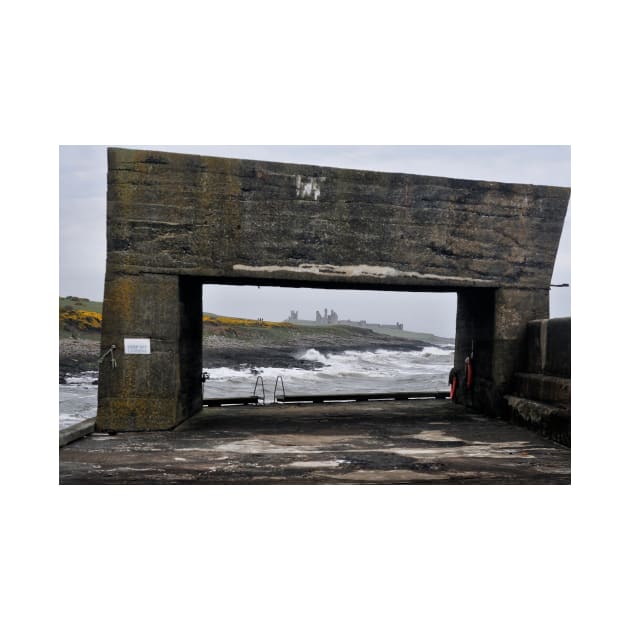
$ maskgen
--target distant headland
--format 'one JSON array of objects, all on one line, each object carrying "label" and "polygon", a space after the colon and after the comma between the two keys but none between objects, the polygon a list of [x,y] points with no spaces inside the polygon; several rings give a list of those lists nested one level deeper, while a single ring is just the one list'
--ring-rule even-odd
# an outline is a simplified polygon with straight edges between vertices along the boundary
[{"label": "distant headland", "polygon": [[392,324],[370,323],[366,320],[362,320],[340,319],[338,314],[332,309],[325,308],[323,314],[317,309],[314,320],[304,319],[300,319],[298,310],[291,310],[288,318],[284,320],[287,323],[305,326],[331,326],[340,325],[357,327],[372,331],[379,334],[392,336],[438,344],[454,344],[454,338],[440,337],[430,333],[410,331],[405,331],[403,323],[399,322]]}]

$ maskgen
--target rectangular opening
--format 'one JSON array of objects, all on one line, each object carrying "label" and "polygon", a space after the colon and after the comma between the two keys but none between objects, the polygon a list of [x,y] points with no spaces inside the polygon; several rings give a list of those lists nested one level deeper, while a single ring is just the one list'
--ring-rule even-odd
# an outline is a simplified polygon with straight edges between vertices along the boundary
[{"label": "rectangular opening", "polygon": [[332,400],[339,400],[341,394],[403,394],[407,392],[448,392],[448,373],[453,366],[457,300],[456,293],[347,290],[206,284],[203,289],[203,310],[202,361],[204,377],[204,400],[261,396],[264,385],[264,402],[271,403],[285,393],[288,398],[298,395],[330,395]]}]

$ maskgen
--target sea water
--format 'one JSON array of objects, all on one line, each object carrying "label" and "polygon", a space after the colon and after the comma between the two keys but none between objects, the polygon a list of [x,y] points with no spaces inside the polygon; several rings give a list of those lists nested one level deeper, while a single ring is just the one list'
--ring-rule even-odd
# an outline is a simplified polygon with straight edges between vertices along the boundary
[{"label": "sea water", "polygon": [[[261,377],[264,386],[265,404],[273,403],[275,394],[375,393],[448,390],[448,374],[453,364],[453,346],[425,347],[417,351],[397,351],[387,350],[365,351],[348,351],[337,353],[323,353],[313,348],[305,352],[297,354],[295,358],[313,362],[313,369],[260,367],[252,368],[245,366],[241,369],[219,368],[205,368],[204,398],[213,398],[252,395],[258,381],[256,393],[262,395]],[[60,429],[96,415],[97,397],[96,373],[91,372],[67,378],[67,384],[60,386]]]},{"label": "sea water", "polygon": [[96,381],[98,378],[98,372],[92,371],[90,372],[84,372],[76,376],[66,378],[66,383],[59,386],[59,428],[61,429],[96,415],[97,403],[97,394],[98,388]]}]

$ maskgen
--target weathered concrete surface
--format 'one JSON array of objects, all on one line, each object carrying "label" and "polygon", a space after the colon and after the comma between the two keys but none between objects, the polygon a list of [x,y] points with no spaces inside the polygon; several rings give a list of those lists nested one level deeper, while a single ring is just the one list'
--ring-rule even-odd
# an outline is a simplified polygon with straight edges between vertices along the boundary
[{"label": "weathered concrete surface", "polygon": [[516,373],[514,377],[514,393],[519,396],[543,402],[559,403],[570,406],[571,396],[571,379],[530,373]]},{"label": "weathered concrete surface", "polygon": [[508,416],[513,423],[536,430],[542,435],[567,446],[571,445],[571,420],[570,409],[556,404],[551,404],[524,397],[507,395],[506,399],[508,404]]},{"label": "weathered concrete surface", "polygon": [[569,197],[568,188],[501,183],[187,155],[152,151],[110,149],[108,153],[108,272],[113,273],[158,273],[200,276],[224,281],[261,280],[320,286],[328,282],[351,287],[373,284],[404,287],[519,287],[548,288]]},{"label": "weathered concrete surface", "polygon": [[536,373],[566,378],[571,378],[571,317],[544,319],[538,319],[528,322],[526,331],[527,339],[527,351],[525,363],[523,367],[523,372]]},{"label": "weathered concrete surface", "polygon": [[527,324],[525,348],[516,367],[524,371],[514,373],[511,393],[505,396],[507,407],[504,416],[513,422],[534,428],[543,434],[569,446],[571,441],[571,318],[558,318],[532,321]]},{"label": "weathered concrete surface", "polygon": [[[465,402],[489,413],[501,413],[522,344],[527,320],[548,317],[548,290],[570,193],[566,188],[465,180],[111,148],[108,153],[107,267],[103,308],[102,353],[115,344],[118,364],[114,370],[106,360],[100,367],[97,429],[106,430],[171,429],[201,407],[201,295],[203,282],[331,288],[458,292],[458,327],[455,358],[463,359],[474,343],[477,379]],[[121,353],[125,337],[151,339],[151,354],[135,356]]]},{"label": "weathered concrete surface", "polygon": [[60,483],[69,484],[400,484],[570,484],[570,450],[523,428],[467,411],[450,401],[399,401],[395,402],[309,405],[278,405],[263,407],[228,407],[204,410],[172,431],[139,433],[94,434],[60,449]]}]

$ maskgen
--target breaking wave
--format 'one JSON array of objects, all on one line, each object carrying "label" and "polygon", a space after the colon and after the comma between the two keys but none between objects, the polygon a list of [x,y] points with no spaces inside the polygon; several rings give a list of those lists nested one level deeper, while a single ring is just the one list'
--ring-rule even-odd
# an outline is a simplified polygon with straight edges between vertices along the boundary
[{"label": "breaking wave", "polygon": [[206,369],[205,397],[211,397],[251,395],[258,377],[262,377],[265,387],[265,402],[273,402],[273,390],[278,376],[282,377],[286,393],[345,393],[444,390],[448,390],[448,376],[453,360],[453,351],[447,348],[433,347],[417,351],[397,351],[387,350],[365,351],[347,351],[339,353],[323,353],[314,348],[296,355],[296,359],[313,362],[313,369],[293,368],[273,368],[261,366],[253,369],[231,370],[226,368]]}]

